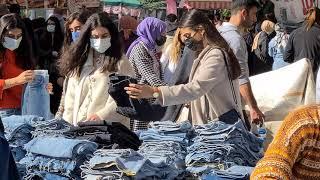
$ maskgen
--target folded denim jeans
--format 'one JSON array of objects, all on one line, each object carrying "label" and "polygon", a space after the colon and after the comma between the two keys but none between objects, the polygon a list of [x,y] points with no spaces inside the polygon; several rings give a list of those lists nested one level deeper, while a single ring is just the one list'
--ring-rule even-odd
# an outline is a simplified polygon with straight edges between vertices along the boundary
[{"label": "folded denim jeans", "polygon": [[0,116],[1,118],[5,118],[15,115],[21,115],[21,109],[0,109]]},{"label": "folded denim jeans", "polygon": [[61,119],[53,119],[51,120],[37,123],[35,127],[36,128],[32,133],[33,137],[48,136],[53,136],[51,137],[58,136],[63,136],[63,133],[69,131],[72,126],[72,125],[65,121]]},{"label": "folded denim jeans", "polygon": [[135,179],[141,179],[153,177],[157,177],[157,179],[174,179],[178,174],[173,168],[164,163],[153,163],[149,160],[145,158],[140,154],[132,150],[127,149],[125,150],[98,150],[90,160],[89,163],[89,167],[94,170],[103,169],[106,173],[108,168],[112,168],[116,167],[120,171],[127,176],[134,176]]},{"label": "folded denim jeans", "polygon": [[45,156],[30,154],[29,154],[18,163],[25,165],[27,169],[28,175],[31,172],[37,171],[53,173],[59,174],[67,177],[71,177],[73,171],[75,170],[77,163],[75,160],[73,160],[65,158],[66,159],[61,158],[57,159],[51,158]]},{"label": "folded denim jeans", "polygon": [[219,170],[211,170],[211,172],[202,176],[201,179],[204,180],[228,180],[226,179],[235,180],[242,180],[249,179],[250,177],[250,175],[254,168],[253,167],[239,166],[232,166],[232,167],[228,169],[223,171]]},{"label": "folded denim jeans", "polygon": [[25,180],[69,180],[69,178],[56,174],[52,173],[44,172],[34,171],[36,172],[33,172],[24,177]]},{"label": "folded denim jeans", "polygon": [[190,122],[188,121],[183,122],[179,124],[175,123],[171,121],[157,121],[155,122],[151,122],[149,125],[151,128],[157,130],[158,132],[162,132],[167,133],[172,132],[179,133],[177,132],[184,133],[188,133],[192,128],[192,126]]},{"label": "folded denim jeans", "polygon": [[263,142],[253,134],[247,131],[243,123],[239,120],[238,122],[232,125],[223,122],[217,121],[195,127],[195,133],[197,136],[192,139],[192,145],[187,148],[188,153],[185,159],[186,165],[188,166],[187,170],[195,172],[196,171],[207,171],[211,169],[215,171],[214,177],[220,177],[229,178],[235,176],[240,177],[236,174],[229,173],[225,176],[221,175],[220,169],[217,167],[208,166],[208,164],[229,164],[231,163],[235,165],[246,166],[254,166],[262,157],[261,151]]},{"label": "folded denim jeans", "polygon": [[39,122],[44,121],[44,118],[43,118],[36,116],[30,115],[22,116],[18,115],[14,115],[14,116],[7,117],[2,119],[5,130],[6,133],[10,133],[20,126],[24,124],[26,124],[33,127]]},{"label": "folded denim jeans", "polygon": [[81,156],[85,156],[87,154],[91,154],[97,149],[98,145],[95,143],[89,141],[83,140],[79,140],[69,139],[62,137],[37,137],[32,140],[27,144],[25,146],[26,151],[35,154],[37,154],[50,157],[59,158],[67,158],[71,159],[75,157]]}]

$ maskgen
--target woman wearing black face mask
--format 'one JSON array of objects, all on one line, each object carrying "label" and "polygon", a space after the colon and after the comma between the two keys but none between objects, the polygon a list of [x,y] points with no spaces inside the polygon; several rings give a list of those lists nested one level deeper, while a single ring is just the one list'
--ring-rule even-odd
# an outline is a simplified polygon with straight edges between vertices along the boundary
[{"label": "woman wearing black face mask", "polygon": [[[161,70],[160,58],[159,54],[166,40],[166,24],[162,21],[156,18],[151,17],[147,17],[138,25],[137,30],[137,35],[140,37],[132,43],[128,50],[127,55],[135,71],[135,75],[139,83],[147,84],[153,86],[158,86],[165,85],[163,78],[163,74]],[[147,128],[147,123],[143,122],[135,121],[133,130],[141,130]]]},{"label": "woman wearing black face mask", "polygon": [[182,18],[180,26],[180,31],[182,38],[186,39],[186,45],[201,52],[196,60],[194,61],[189,80],[187,84],[176,85],[171,87],[167,86],[155,87],[155,86],[132,84],[125,89],[131,98],[157,98],[158,102],[163,106],[169,106],[179,104],[190,104],[191,117],[188,117],[194,125],[205,124],[228,112],[235,110],[242,116],[241,111],[239,85],[238,80],[241,70],[237,59],[227,43],[219,33],[215,27],[205,15],[200,11],[196,10],[192,10]]}]

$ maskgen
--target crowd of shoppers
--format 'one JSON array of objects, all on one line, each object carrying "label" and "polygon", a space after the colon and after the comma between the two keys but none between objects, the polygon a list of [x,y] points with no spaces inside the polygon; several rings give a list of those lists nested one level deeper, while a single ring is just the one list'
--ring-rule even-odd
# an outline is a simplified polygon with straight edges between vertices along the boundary
[{"label": "crowd of shoppers", "polygon": [[[50,112],[76,126],[79,122],[105,120],[119,122],[135,131],[147,129],[149,122],[130,118],[119,114],[118,109],[119,104],[109,93],[111,77],[115,74],[132,78],[137,82],[129,84],[123,90],[131,101],[148,102],[144,106],[153,108],[160,107],[164,109],[163,119],[174,121],[181,119],[188,120],[194,125],[204,125],[215,119],[232,118],[241,118],[248,131],[253,124],[263,124],[264,117],[254,96],[249,77],[281,68],[300,59],[307,58],[311,60],[314,74],[319,70],[320,50],[320,11],[317,7],[309,9],[304,25],[289,34],[283,25],[278,23],[274,15],[274,4],[269,0],[264,0],[259,3],[254,0],[233,0],[231,8],[231,16],[228,22],[222,22],[220,18],[209,18],[206,13],[199,10],[190,10],[180,18],[170,13],[166,22],[153,17],[148,17],[139,22],[136,18],[128,16],[120,17],[119,28],[105,12],[92,13],[84,8],[64,19],[62,10],[56,9],[53,15],[47,19],[40,18],[32,20],[20,16],[19,6],[0,7],[0,77],[0,118],[21,114],[23,87],[34,79],[34,69],[48,70],[51,82],[45,87],[51,95]],[[279,146],[278,140],[289,139],[282,134],[277,136],[276,142],[270,147],[265,158],[276,160],[277,155],[273,150]],[[262,174],[267,160],[262,160],[252,176],[259,179],[268,175]],[[303,177],[302,173],[296,173],[299,159],[294,159],[293,164],[297,164],[292,169],[293,173],[285,174],[289,176]],[[291,124],[291,116],[300,120],[304,117],[299,112],[290,116],[285,124]],[[284,151],[299,154],[293,145]],[[305,110],[312,113],[316,107]],[[244,109],[247,104],[249,108],[249,114]],[[319,125],[319,121],[314,120],[313,124]],[[287,129],[285,125],[281,129]]]}]

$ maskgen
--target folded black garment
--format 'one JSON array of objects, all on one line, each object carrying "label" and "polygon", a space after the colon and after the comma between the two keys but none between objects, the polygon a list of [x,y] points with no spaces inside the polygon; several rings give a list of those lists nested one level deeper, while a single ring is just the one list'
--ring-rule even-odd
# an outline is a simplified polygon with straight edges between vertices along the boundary
[{"label": "folded black garment", "polygon": [[105,147],[109,147],[117,143],[119,149],[126,149],[128,148],[136,150],[141,146],[141,142],[136,134],[131,131],[125,126],[120,123],[116,122],[100,121],[89,121],[85,122],[78,122],[79,127],[72,127],[69,131],[64,133],[65,136],[69,138],[86,139],[97,143],[100,148]]},{"label": "folded black garment", "polygon": [[124,89],[124,88],[129,86],[130,82],[131,83],[137,84],[137,80],[132,78],[128,76],[123,76],[116,74],[112,74],[109,76],[110,80],[109,88],[108,92],[110,95],[115,101],[117,105],[117,109],[116,110],[118,113],[131,119],[147,122],[154,121],[160,121],[164,115],[167,107],[163,107],[159,105],[150,103],[149,101],[145,99],[141,99],[139,100],[130,98],[129,96]]}]

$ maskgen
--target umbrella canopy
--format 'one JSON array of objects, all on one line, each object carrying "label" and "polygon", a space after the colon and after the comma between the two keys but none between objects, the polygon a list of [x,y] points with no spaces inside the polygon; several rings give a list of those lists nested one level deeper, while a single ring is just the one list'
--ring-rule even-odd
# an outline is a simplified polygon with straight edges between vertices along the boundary
[{"label": "umbrella canopy", "polygon": [[139,0],[100,0],[103,2],[109,5],[109,4],[112,5],[116,5],[121,4],[129,6],[139,6],[141,5]]}]

